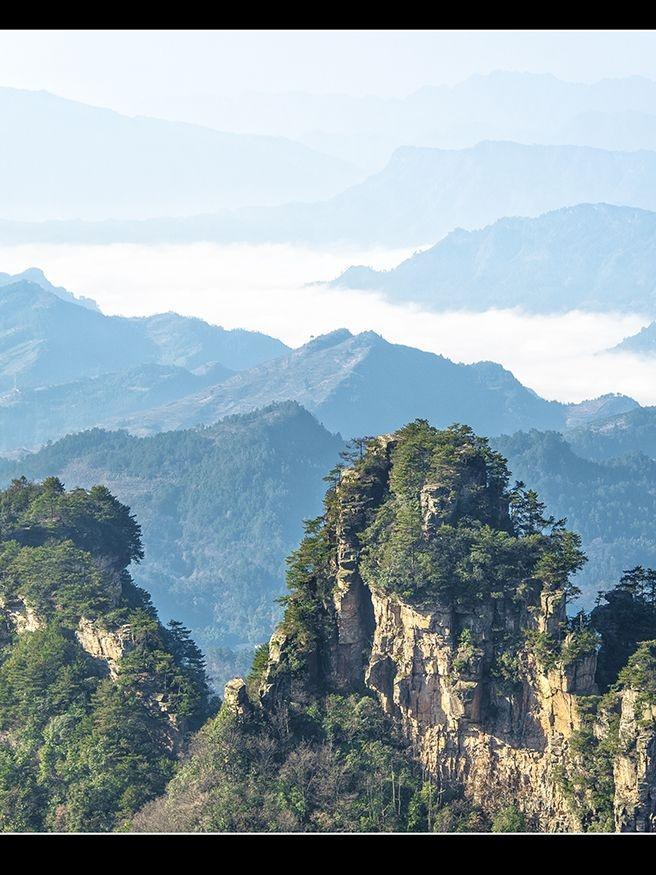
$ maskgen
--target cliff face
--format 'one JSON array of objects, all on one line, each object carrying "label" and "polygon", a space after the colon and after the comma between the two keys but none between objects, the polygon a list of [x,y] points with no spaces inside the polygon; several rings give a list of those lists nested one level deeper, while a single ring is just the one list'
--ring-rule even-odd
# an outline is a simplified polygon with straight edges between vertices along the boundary
[{"label": "cliff face", "polygon": [[654,728],[656,717],[656,709],[653,705],[641,704],[638,691],[626,689],[621,696],[619,731],[620,751],[614,763],[614,781],[615,787],[614,812],[617,829],[624,832],[656,832],[656,735]]},{"label": "cliff face", "polygon": [[[581,782],[582,756],[577,740],[588,731],[602,741],[611,733],[600,711],[591,724],[583,706],[595,697],[596,648],[583,641],[567,623],[565,587],[533,575],[472,598],[460,598],[447,588],[418,598],[415,592],[386,591],[363,558],[363,535],[394,490],[390,485],[398,439],[388,435],[369,447],[367,462],[344,471],[334,493],[329,525],[331,596],[324,602],[325,632],[308,648],[302,671],[290,669],[297,641],[285,623],[274,637],[260,691],[265,709],[311,697],[321,688],[345,693],[369,689],[406,739],[442,795],[457,791],[484,811],[493,812],[503,803],[519,806],[533,828],[542,831],[577,831],[587,828],[587,798],[595,791]],[[457,477],[452,462],[426,474],[415,489],[423,541],[430,546],[439,535],[447,547],[459,537],[454,522],[484,506],[485,520],[493,519],[498,527],[509,527],[506,494],[496,495],[480,455],[468,458],[457,449]],[[653,731],[655,709],[637,716],[636,694],[625,690],[621,696],[620,745],[612,763],[614,829],[651,831],[656,807],[656,737]],[[514,551],[525,542],[516,539]],[[519,569],[508,567],[509,577]]]},{"label": "cliff face", "polygon": [[[505,603],[484,606],[480,612],[470,613],[444,605],[422,612],[396,599],[372,595],[376,624],[365,678],[368,686],[376,693],[385,711],[398,721],[422,762],[443,787],[462,787],[467,797],[484,809],[493,810],[501,799],[515,802],[542,829],[568,830],[581,828],[576,816],[570,811],[554,779],[554,767],[563,764],[569,739],[580,726],[577,698],[594,692],[594,656],[586,655],[563,669],[542,670],[529,654],[522,654],[521,679],[511,685],[491,675],[493,656],[501,632],[519,633],[522,629],[542,627],[563,619],[564,601],[552,604],[535,590],[521,607]],[[458,630],[471,632],[466,650],[458,645]]]},{"label": "cliff face", "polygon": [[106,664],[110,676],[114,679],[118,676],[118,670],[120,662],[123,656],[133,645],[130,626],[127,624],[113,630],[108,629],[100,623],[89,620],[85,618],[81,618],[75,633],[76,638],[85,651],[93,657],[102,661]]},{"label": "cliff face", "polygon": [[208,714],[207,688],[202,657],[181,624],[162,626],[146,592],[135,586],[128,571],[129,563],[142,557],[139,527],[127,508],[102,487],[67,492],[55,477],[38,484],[16,479],[0,496],[0,744],[3,766],[0,778],[0,831],[107,831],[123,825],[142,804],[162,792],[191,733]]}]

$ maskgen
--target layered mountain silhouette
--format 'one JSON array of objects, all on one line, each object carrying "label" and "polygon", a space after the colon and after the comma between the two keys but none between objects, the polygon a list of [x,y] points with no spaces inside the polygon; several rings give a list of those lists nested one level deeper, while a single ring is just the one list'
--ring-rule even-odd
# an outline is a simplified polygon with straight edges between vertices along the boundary
[{"label": "layered mountain silhouette", "polygon": [[656,151],[613,152],[581,146],[557,145],[525,145],[502,141],[488,141],[460,150],[413,147],[401,147],[381,171],[327,200],[227,210],[180,218],[160,218],[141,221],[73,221],[32,223],[0,222],[0,242],[34,242],[187,242],[196,240],[266,242],[343,243],[402,246],[433,244],[455,228],[477,229],[508,216],[535,216],[561,207],[598,202],[656,210]]},{"label": "layered mountain silhouette", "polygon": [[198,319],[167,313],[140,318],[108,317],[92,307],[93,302],[78,299],[65,289],[56,288],[36,269],[24,272],[30,279],[5,275],[0,278],[0,453],[35,447],[72,431],[105,423],[193,394],[232,375],[236,370],[252,367],[289,350],[281,341],[256,332],[223,329]]},{"label": "layered mountain silhouette", "polygon": [[42,282],[21,279],[0,286],[0,390],[33,388],[55,385],[137,367],[144,364],[173,365],[193,370],[218,363],[230,370],[249,367],[288,350],[282,342],[263,334],[241,330],[230,331],[196,319],[169,313],[140,318],[110,317],[81,305],[65,290],[50,289],[44,276]]},{"label": "layered mountain silhouette", "polygon": [[601,203],[576,205],[549,212],[536,218],[503,218],[480,230],[466,231],[458,228],[432,247],[409,258],[392,270],[378,271],[365,267],[351,267],[333,282],[333,286],[382,291],[393,301],[414,302],[433,310],[509,308],[519,307],[530,312],[555,312],[575,309],[656,313],[656,212]]},{"label": "layered mountain silhouette", "polygon": [[625,352],[651,356],[656,355],[656,322],[652,322],[637,333],[625,339],[615,346],[611,351]]},{"label": "layered mountain silhouette", "polygon": [[[594,406],[587,412],[579,405],[568,405],[543,399],[520,383],[509,371],[496,363],[457,364],[442,356],[401,345],[389,343],[373,331],[354,335],[344,328],[314,339],[299,349],[247,371],[243,371],[200,393],[126,419],[120,424],[139,434],[212,423],[228,415],[250,411],[274,402],[293,400],[303,405],[329,429],[347,437],[391,431],[401,422],[420,417],[442,425],[457,421],[468,423],[489,435],[524,428],[563,428],[573,415],[584,419],[597,416]],[[637,402],[622,396],[614,396],[616,404],[622,409],[633,408]]]},{"label": "layered mountain silhouette", "polygon": [[485,139],[501,139],[529,143],[585,145],[609,149],[650,149],[656,147],[656,83],[637,75],[585,83],[563,81],[552,75],[500,70],[485,74],[477,74],[453,85],[426,86],[404,97],[360,96],[341,94],[278,93],[248,93],[235,98],[168,98],[153,109],[188,121],[252,133],[264,132],[292,138],[374,170],[380,170],[398,146],[413,145],[463,149]]},{"label": "layered mountain silhouette", "polygon": [[130,369],[107,373],[57,385],[13,390],[0,395],[0,453],[11,453],[22,448],[35,448],[67,434],[100,425],[110,426],[123,422],[126,416],[140,416],[142,411],[189,396],[230,376],[234,372],[219,364],[210,365],[200,373],[194,373],[182,367],[158,364],[145,364]]},{"label": "layered mountain silhouette", "polygon": [[460,420],[489,435],[529,428],[558,429],[634,409],[637,403],[626,396],[609,396],[575,405],[545,400],[519,382],[511,373],[495,362],[460,364],[436,354],[389,342],[373,331],[354,335],[344,328],[319,337],[292,351],[276,339],[253,332],[226,329],[170,312],[141,318],[109,317],[58,296],[35,283],[24,280],[0,287],[0,453],[12,454],[89,427],[122,428],[139,435],[214,423],[232,414],[246,413],[277,402],[295,401],[303,405],[329,429],[346,437],[390,431],[416,417],[429,419],[440,426]]},{"label": "layered mountain silhouette", "polygon": [[228,133],[194,125],[142,117],[134,118],[58,97],[49,93],[1,88],[0,182],[3,193],[2,217],[15,220],[141,218],[165,215],[186,215],[251,204],[268,204],[325,197],[342,190],[364,175],[349,163],[284,138]]}]

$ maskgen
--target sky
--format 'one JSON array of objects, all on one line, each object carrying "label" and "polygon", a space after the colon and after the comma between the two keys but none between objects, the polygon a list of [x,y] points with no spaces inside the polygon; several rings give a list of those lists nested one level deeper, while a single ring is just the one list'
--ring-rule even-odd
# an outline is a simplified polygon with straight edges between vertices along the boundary
[{"label": "sky", "polygon": [[[378,331],[390,341],[412,345],[465,362],[487,359],[500,362],[542,396],[572,402],[611,391],[625,392],[643,403],[656,404],[656,363],[603,352],[646,324],[642,317],[574,313],[551,317],[528,316],[516,311],[437,314],[391,304],[378,296],[356,291],[338,291],[307,283],[336,276],[353,263],[389,268],[402,260],[406,252],[317,251],[287,246],[223,246],[196,244],[189,246],[109,246],[103,247],[41,246],[0,248],[0,271],[17,272],[31,266],[41,267],[55,284],[97,299],[104,312],[138,316],[171,309],[221,325],[262,330],[296,347],[318,334],[340,327]],[[62,96],[132,114],[158,114],[192,96],[234,97],[248,91],[403,96],[427,85],[449,85],[499,69],[550,74],[569,81],[591,82],[606,77],[638,75],[656,80],[656,31],[4,31],[0,31],[0,86],[51,91]]]},{"label": "sky", "polygon": [[4,31],[0,32],[0,85],[53,92],[65,97],[108,107],[130,114],[148,113],[151,106],[165,107],[167,99],[190,95],[236,96],[246,91],[340,93],[355,95],[403,96],[425,85],[454,84],[476,73],[487,73],[497,69],[549,73],[570,81],[594,81],[604,77],[639,75],[656,79],[656,31],[475,31],[411,31],[407,30],[327,31],[177,31],[173,30],[77,31]]}]

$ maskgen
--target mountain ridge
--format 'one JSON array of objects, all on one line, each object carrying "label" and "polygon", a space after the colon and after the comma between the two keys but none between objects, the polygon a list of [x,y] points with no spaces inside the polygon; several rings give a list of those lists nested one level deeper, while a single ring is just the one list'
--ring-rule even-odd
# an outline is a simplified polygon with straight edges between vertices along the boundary
[{"label": "mountain ridge", "polygon": [[562,312],[573,309],[656,313],[656,283],[652,280],[656,267],[656,212],[636,208],[597,203],[581,204],[550,211],[534,218],[505,217],[479,230],[455,229],[435,245],[412,256],[390,270],[377,271],[361,266],[352,266],[331,282],[331,286],[380,291],[396,302],[411,301],[435,310],[455,309],[474,310],[517,308],[529,312]]},{"label": "mountain ridge", "polygon": [[[524,386],[506,369],[494,362],[480,362],[468,365],[455,363],[441,355],[386,341],[379,334],[369,331],[354,335],[346,329],[339,329],[318,338],[280,358],[239,373],[202,393],[152,410],[136,419],[126,419],[123,424],[140,435],[164,428],[188,427],[209,423],[229,414],[240,413],[277,401],[294,400],[306,407],[330,430],[349,436],[392,430],[411,415],[431,418],[440,425],[455,421],[473,422],[488,434],[497,434],[525,427],[564,428],[569,416],[585,418],[598,415],[592,407],[586,414],[586,401],[581,405],[569,405],[543,399],[531,389]],[[623,396],[605,396],[607,403],[614,403],[624,409],[635,406],[636,402]]]},{"label": "mountain ridge", "polygon": [[334,193],[362,177],[362,173],[346,162],[285,138],[228,133],[196,125],[149,118],[135,118],[50,94],[2,87],[0,91],[0,115],[5,136],[0,137],[1,176],[5,199],[3,218],[15,220],[141,218],[172,214],[188,215],[218,208],[320,198]]},{"label": "mountain ridge", "polygon": [[401,147],[381,170],[328,199],[261,207],[246,207],[179,218],[172,217],[134,221],[54,221],[37,223],[0,221],[0,241],[5,243],[34,242],[182,242],[200,241],[268,243],[276,242],[322,244],[348,242],[360,245],[417,246],[432,245],[455,228],[480,229],[506,216],[534,217],[564,207],[599,202],[656,211],[656,151],[616,152],[584,146],[528,145],[506,141],[487,141],[460,150],[423,147]]}]

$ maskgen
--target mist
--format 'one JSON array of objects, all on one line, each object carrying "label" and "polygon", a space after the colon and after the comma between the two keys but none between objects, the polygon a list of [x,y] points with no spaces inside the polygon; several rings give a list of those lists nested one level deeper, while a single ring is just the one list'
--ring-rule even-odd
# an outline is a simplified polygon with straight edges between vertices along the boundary
[{"label": "mist", "polygon": [[318,281],[328,281],[353,264],[367,264],[378,269],[389,269],[411,253],[409,249],[318,249],[281,245],[223,245],[200,244],[151,246],[117,244],[101,246],[37,245],[0,248],[0,265],[4,271],[17,272],[31,266],[42,267],[49,279],[77,294],[94,297],[105,314],[138,316],[171,310],[229,328],[239,327],[266,332],[297,348],[312,337],[344,326],[354,332],[374,330],[389,340],[444,355],[457,362],[497,361],[513,372],[518,379],[544,397],[571,403],[609,392],[627,393],[643,404],[656,404],[656,359],[606,351],[651,321],[641,314],[570,312],[563,315],[537,316],[514,310],[427,312],[417,307],[396,305],[371,292],[332,289]]}]

